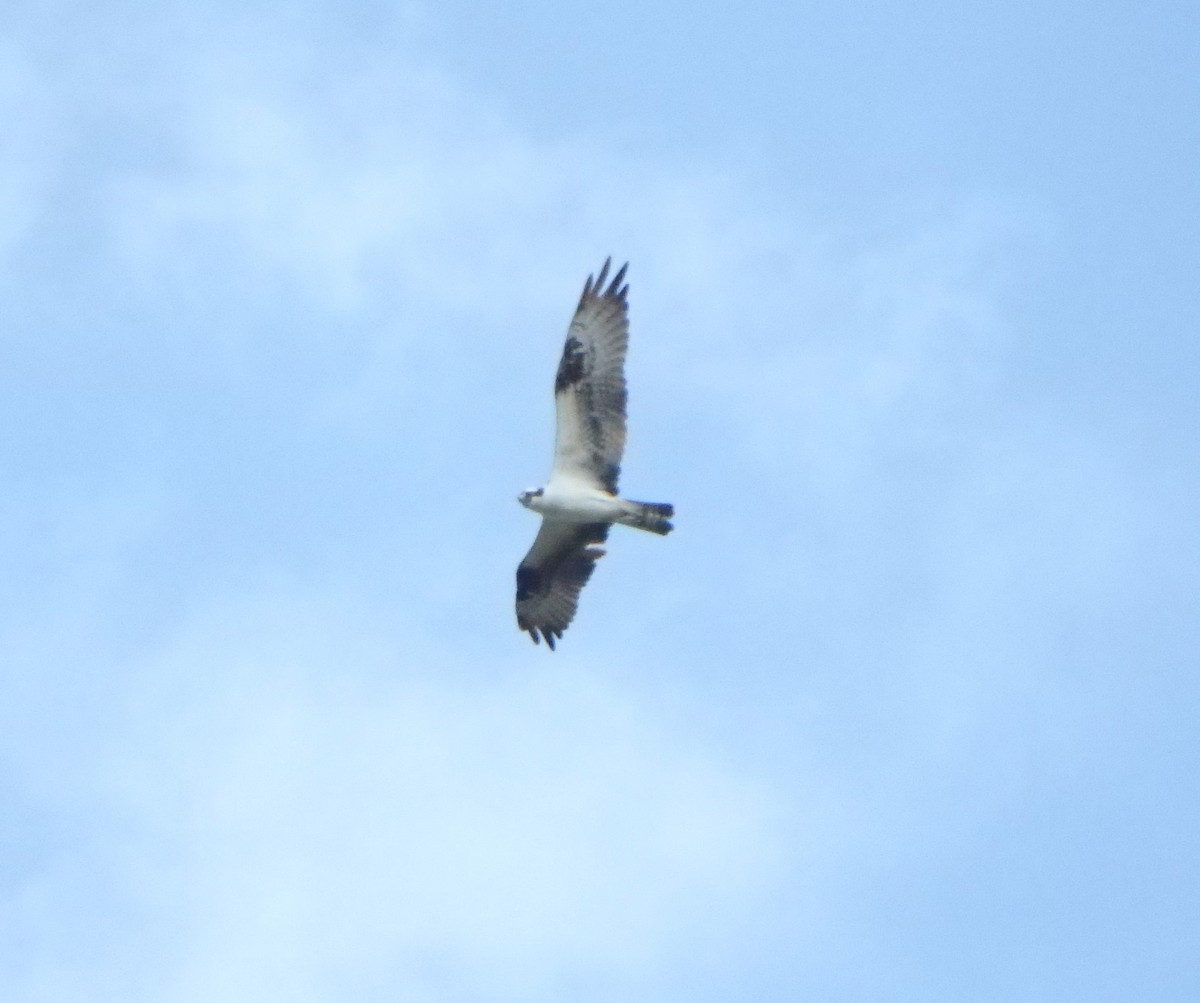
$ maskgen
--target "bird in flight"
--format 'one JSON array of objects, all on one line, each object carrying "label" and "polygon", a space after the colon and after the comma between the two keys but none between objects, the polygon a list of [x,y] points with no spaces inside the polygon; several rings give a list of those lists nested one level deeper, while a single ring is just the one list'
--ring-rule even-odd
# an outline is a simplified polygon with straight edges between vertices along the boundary
[{"label": "bird in flight", "polygon": [[516,612],[519,629],[528,632],[536,644],[543,637],[552,651],[575,616],[579,594],[601,556],[611,524],[618,523],[665,536],[672,528],[673,504],[647,503],[618,498],[617,484],[626,436],[626,384],[623,371],[628,342],[627,264],[620,269],[606,288],[611,257],[595,279],[589,275],[566,337],[555,380],[556,428],[554,463],[547,485],[520,493],[520,503],[543,517],[539,533],[516,573]]}]

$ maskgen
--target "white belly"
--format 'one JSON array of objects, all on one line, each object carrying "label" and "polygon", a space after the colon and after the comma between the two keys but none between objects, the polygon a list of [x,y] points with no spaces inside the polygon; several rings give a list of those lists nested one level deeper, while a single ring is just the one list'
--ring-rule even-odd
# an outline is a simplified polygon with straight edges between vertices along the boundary
[{"label": "white belly", "polygon": [[597,522],[615,522],[622,512],[623,506],[618,499],[600,490],[589,488],[576,489],[569,487],[548,484],[542,496],[532,500],[530,507],[549,518],[572,522],[586,523]]}]

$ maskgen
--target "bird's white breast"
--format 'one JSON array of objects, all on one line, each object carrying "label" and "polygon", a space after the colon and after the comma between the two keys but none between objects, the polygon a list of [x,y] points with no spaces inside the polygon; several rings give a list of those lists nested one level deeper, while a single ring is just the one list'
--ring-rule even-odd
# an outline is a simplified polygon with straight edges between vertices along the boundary
[{"label": "bird's white breast", "polygon": [[533,499],[530,504],[531,508],[547,517],[565,521],[586,523],[615,521],[622,510],[620,502],[611,495],[594,487],[575,484],[569,481],[557,481],[553,479],[546,486],[541,496]]}]

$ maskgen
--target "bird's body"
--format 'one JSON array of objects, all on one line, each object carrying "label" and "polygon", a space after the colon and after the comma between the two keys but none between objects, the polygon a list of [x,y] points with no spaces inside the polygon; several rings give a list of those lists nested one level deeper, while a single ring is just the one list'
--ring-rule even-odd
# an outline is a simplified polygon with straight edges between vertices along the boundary
[{"label": "bird's body", "polygon": [[544,517],[571,523],[606,522],[618,521],[625,510],[626,503],[613,494],[570,478],[556,479],[552,477],[540,494],[531,497],[526,506]]},{"label": "bird's body", "polygon": [[617,497],[617,486],[626,433],[624,361],[628,342],[627,287],[622,285],[627,266],[620,269],[608,287],[604,286],[611,261],[606,261],[596,281],[589,276],[566,338],[555,381],[556,421],[555,457],[551,477],[544,487],[523,492],[518,499],[528,508],[542,515],[543,523],[531,549],[518,569],[516,610],[519,628],[529,632],[535,643],[544,637],[551,650],[574,617],[580,591],[590,576],[612,523],[620,523],[664,536],[672,530],[673,505],[637,502]]}]

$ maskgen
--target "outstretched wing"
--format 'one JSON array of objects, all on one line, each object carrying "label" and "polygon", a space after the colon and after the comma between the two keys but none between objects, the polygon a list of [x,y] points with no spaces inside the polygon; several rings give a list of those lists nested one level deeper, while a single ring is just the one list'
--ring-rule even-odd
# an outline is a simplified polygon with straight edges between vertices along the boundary
[{"label": "outstretched wing", "polygon": [[555,381],[557,428],[552,477],[576,480],[615,494],[626,436],[626,387],[624,365],[628,342],[627,285],[622,285],[628,265],[623,266],[605,289],[611,259],[607,259],[595,282],[590,275],[569,328]]},{"label": "outstretched wing", "polygon": [[535,644],[543,636],[552,651],[576,613],[579,594],[593,572],[595,562],[606,552],[599,545],[605,541],[609,527],[606,523],[586,524],[572,523],[544,518],[532,547],[517,569],[516,611],[519,628],[529,632]]}]

